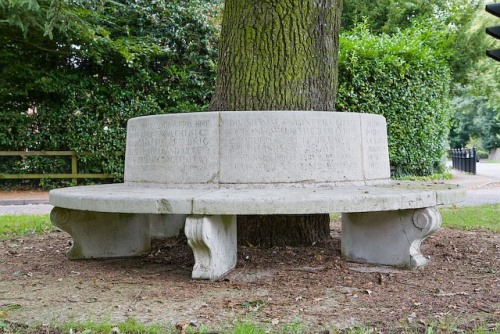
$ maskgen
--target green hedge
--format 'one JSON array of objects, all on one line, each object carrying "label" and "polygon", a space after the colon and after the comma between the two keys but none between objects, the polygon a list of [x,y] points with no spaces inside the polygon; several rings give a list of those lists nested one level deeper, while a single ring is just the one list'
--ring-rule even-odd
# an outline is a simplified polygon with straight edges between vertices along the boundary
[{"label": "green hedge", "polygon": [[429,44],[427,30],[414,29],[391,35],[373,35],[361,26],[350,32],[342,33],[340,41],[339,70],[339,86],[336,107],[341,111],[382,114],[387,118],[390,161],[395,175],[425,175],[442,171],[450,118],[449,95],[451,80],[449,68]]},{"label": "green hedge", "polygon": [[[208,108],[215,79],[218,32],[217,22],[219,13],[218,1],[194,0],[182,5],[179,1],[161,0],[152,2],[145,0],[124,0],[102,3],[96,0],[68,4],[64,11],[55,12],[72,18],[62,17],[49,36],[42,28],[53,19],[52,1],[41,0],[37,6],[26,9],[19,4],[20,16],[40,20],[40,24],[29,28],[24,35],[16,20],[11,20],[13,8],[0,4],[0,109],[0,150],[11,151],[63,151],[92,152],[96,154],[79,156],[79,173],[113,173],[120,182],[123,172],[124,156],[109,153],[125,151],[126,122],[133,117],[160,113],[202,111]],[[71,169],[69,159],[40,157],[0,157],[0,173],[68,173]],[[69,183],[71,180],[59,181],[21,181],[21,183],[49,187]],[[16,185],[20,182],[2,180],[0,186]],[[37,112],[28,113],[29,108]],[[65,25],[69,21],[75,24]]]}]

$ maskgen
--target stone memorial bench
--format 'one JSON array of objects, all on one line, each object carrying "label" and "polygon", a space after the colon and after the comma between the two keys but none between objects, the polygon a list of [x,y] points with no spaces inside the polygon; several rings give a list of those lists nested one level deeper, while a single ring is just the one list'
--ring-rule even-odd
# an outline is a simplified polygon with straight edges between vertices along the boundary
[{"label": "stone memorial bench", "polygon": [[391,181],[385,119],[379,115],[348,113],[301,111],[248,111],[244,112],[213,112],[149,116],[132,119],[128,122],[124,183],[55,189],[49,193],[50,203],[55,206],[51,214],[52,223],[70,234],[74,243],[68,254],[70,259],[102,258],[145,255],[149,252],[152,238],[174,236],[183,228],[196,259],[191,277],[198,279],[217,279],[235,267],[237,258],[236,227],[238,215],[316,214],[342,212],[341,252],[343,256],[354,261],[414,268],[424,265],[427,261],[420,251],[421,241],[440,227],[441,218],[436,206],[454,203],[465,198],[464,189],[449,185]]}]

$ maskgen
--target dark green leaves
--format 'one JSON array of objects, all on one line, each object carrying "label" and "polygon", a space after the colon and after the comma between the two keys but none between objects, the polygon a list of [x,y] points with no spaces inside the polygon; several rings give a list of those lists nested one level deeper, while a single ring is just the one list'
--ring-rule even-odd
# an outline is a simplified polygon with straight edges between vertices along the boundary
[{"label": "dark green leaves", "polygon": [[[132,117],[169,112],[202,111],[207,109],[214,83],[217,35],[218,2],[205,0],[183,1],[160,0],[156,1],[136,0],[109,1],[105,0],[0,0],[0,150],[72,150],[80,152],[97,152],[95,156],[85,157],[85,171],[111,173],[120,176],[123,172],[123,157],[106,152],[124,151],[126,122]],[[54,168],[64,167],[46,160],[34,161],[29,167],[25,163],[2,163],[2,168],[21,170],[42,170],[49,172]],[[36,112],[28,113],[29,108]]]},{"label": "dark green leaves", "polygon": [[364,26],[359,26],[351,32],[344,33],[341,37],[339,61],[339,86],[336,107],[344,111],[382,114],[386,117],[388,126],[390,160],[396,174],[426,175],[440,170],[445,149],[445,141],[449,127],[449,93],[451,82],[450,71],[444,59],[431,47],[426,44],[425,31],[418,29],[409,30],[391,35],[373,35]]}]

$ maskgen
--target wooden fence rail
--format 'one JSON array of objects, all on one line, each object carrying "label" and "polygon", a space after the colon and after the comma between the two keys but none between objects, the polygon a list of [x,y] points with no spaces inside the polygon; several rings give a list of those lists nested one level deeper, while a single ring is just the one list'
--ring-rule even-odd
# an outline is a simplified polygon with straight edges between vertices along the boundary
[{"label": "wooden fence rail", "polygon": [[[0,173],[0,180],[5,179],[43,179],[47,178],[60,179],[72,179],[73,183],[76,184],[78,179],[107,179],[114,178],[114,176],[110,174],[96,173],[87,174],[83,173],[79,175],[77,165],[78,154],[73,151],[0,151],[0,157],[5,156],[71,156],[71,173],[60,173],[52,174],[54,173],[30,174],[10,174]],[[93,153],[80,153],[80,155],[88,155]]]}]

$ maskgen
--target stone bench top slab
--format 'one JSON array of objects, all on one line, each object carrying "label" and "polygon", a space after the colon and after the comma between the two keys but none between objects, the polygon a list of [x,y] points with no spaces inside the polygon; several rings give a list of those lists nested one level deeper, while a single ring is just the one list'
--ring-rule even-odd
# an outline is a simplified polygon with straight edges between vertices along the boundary
[{"label": "stone bench top slab", "polygon": [[176,188],[171,186],[128,183],[104,185],[82,186],[52,190],[49,194],[49,202],[56,207],[88,211],[124,213],[179,214],[220,215],[273,214],[306,214],[340,212],[344,213],[386,211],[423,208],[455,203],[465,200],[465,190],[455,185],[402,181],[392,181],[382,185],[338,186],[325,184],[313,186],[295,186],[279,185],[231,186],[217,187],[202,185],[192,185],[188,188]]}]

